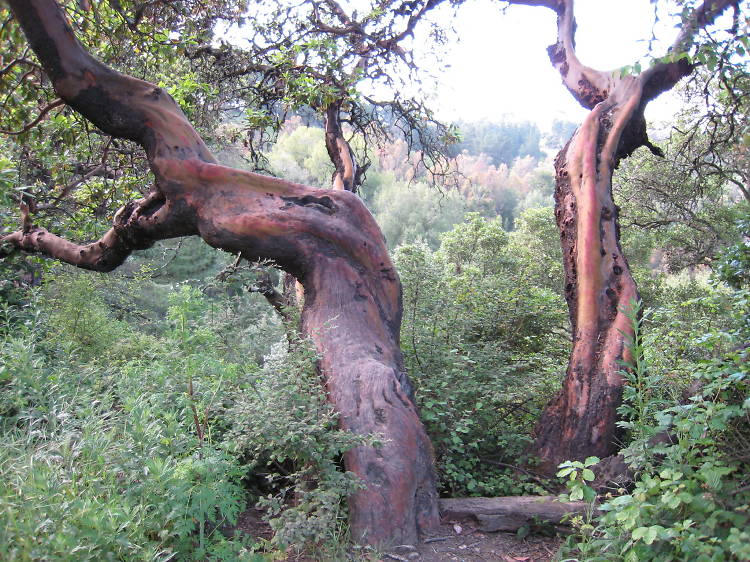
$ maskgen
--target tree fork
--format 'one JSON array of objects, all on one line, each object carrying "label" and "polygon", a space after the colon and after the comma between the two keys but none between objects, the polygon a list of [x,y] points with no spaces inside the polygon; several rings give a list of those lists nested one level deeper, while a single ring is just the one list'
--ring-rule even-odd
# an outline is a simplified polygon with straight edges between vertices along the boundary
[{"label": "tree fork", "polygon": [[83,50],[55,0],[6,0],[61,98],[106,133],[138,142],[145,150],[156,179],[155,191],[145,199],[128,205],[119,211],[113,228],[99,241],[82,247],[29,225],[0,239],[23,250],[43,253],[74,265],[104,271],[118,267],[132,250],[169,237],[199,234],[209,245],[256,260],[272,260],[301,281],[306,291],[301,324],[321,354],[320,366],[331,400],[339,414],[340,427],[358,433],[382,436],[382,447],[359,447],[344,454],[346,467],[360,477],[366,487],[349,497],[352,535],[359,541],[375,544],[411,543],[419,532],[439,523],[432,448],[411,398],[411,388],[403,369],[399,341],[401,314],[401,286],[386,249],[382,233],[361,200],[350,192],[321,190],[219,165],[172,98],[160,88],[105,67]]},{"label": "tree fork", "polygon": [[647,138],[643,113],[647,103],[691,73],[693,68],[682,55],[688,51],[697,32],[711,23],[727,8],[738,5],[739,0],[705,0],[685,21],[669,53],[669,61],[658,63],[638,76],[621,76],[614,72],[604,72],[585,66],[576,56],[574,36],[576,27],[572,0],[506,0],[512,4],[541,6],[553,9],[557,16],[558,41],[547,49],[551,63],[560,73],[563,83],[579,103],[592,111],[555,160],[556,175],[555,214],[560,234],[565,270],[565,295],[568,302],[573,335],[573,347],[562,389],[546,408],[539,420],[530,452],[541,459],[540,471],[552,475],[560,462],[592,455],[606,457],[618,448],[617,411],[622,395],[621,361],[629,359],[625,340],[632,331],[625,312],[639,294],[621,248],[616,206],[612,197],[612,175],[617,163],[641,145],[656,150]]}]

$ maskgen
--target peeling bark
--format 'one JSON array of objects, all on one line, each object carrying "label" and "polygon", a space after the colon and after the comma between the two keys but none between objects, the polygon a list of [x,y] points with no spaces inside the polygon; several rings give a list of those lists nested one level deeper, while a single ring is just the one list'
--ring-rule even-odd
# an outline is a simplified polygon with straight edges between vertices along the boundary
[{"label": "peeling bark", "polygon": [[171,97],[155,85],[112,71],[91,57],[78,42],[54,0],[9,0],[10,6],[60,97],[106,133],[138,142],[144,147],[157,181],[153,192],[146,199],[128,204],[117,213],[113,228],[94,244],[77,245],[30,225],[1,239],[22,250],[41,253],[87,269],[107,272],[122,263],[132,251],[164,238],[197,234],[212,246],[254,260],[271,260],[301,281],[306,291],[301,323],[321,354],[320,368],[343,428],[357,433],[381,435],[384,443],[380,448],[360,447],[345,454],[346,467],[359,476],[367,487],[350,497],[352,535],[359,541],[375,544],[410,543],[416,540],[418,531],[438,524],[437,498],[432,449],[411,398],[411,388],[403,369],[399,341],[401,314],[401,287],[376,222],[358,197],[344,190],[321,190],[219,165]]},{"label": "peeling bark", "polygon": [[556,218],[560,232],[565,268],[565,291],[574,337],[573,348],[563,389],[546,409],[537,426],[535,451],[542,461],[541,472],[551,473],[559,463],[567,459],[579,459],[591,455],[603,457],[612,453],[617,443],[616,410],[622,395],[621,361],[629,359],[623,336],[632,332],[625,312],[639,296],[619,242],[618,210],[612,199],[611,179],[621,134],[640,103],[641,87],[636,78],[622,82],[607,100],[597,105],[556,160]]},{"label": "peeling bark", "polygon": [[[622,398],[621,362],[630,359],[625,339],[633,333],[626,312],[639,295],[620,245],[618,210],[612,198],[612,175],[617,163],[641,145],[657,150],[648,140],[643,112],[648,102],[674,86],[681,78],[690,74],[693,68],[685,59],[675,56],[672,62],[659,63],[637,76],[621,76],[617,73],[597,71],[582,64],[575,53],[573,0],[507,0],[511,3],[543,6],[553,9],[557,15],[558,39],[548,50],[550,60],[573,96],[591,112],[555,161],[556,176],[555,213],[560,234],[565,270],[565,295],[568,303],[573,335],[573,348],[562,389],[546,408],[537,425],[531,452],[540,458],[539,472],[552,474],[560,462],[594,455],[603,458],[615,452],[618,446],[617,410]],[[683,52],[691,44],[694,33],[712,22],[724,9],[737,4],[737,0],[706,0],[683,26],[671,50],[673,56]]]},{"label": "peeling bark", "polygon": [[332,103],[326,108],[324,116],[325,126],[325,143],[328,154],[335,167],[332,179],[333,189],[356,192],[361,182],[360,173],[353,151],[345,138],[341,124],[341,100]]}]

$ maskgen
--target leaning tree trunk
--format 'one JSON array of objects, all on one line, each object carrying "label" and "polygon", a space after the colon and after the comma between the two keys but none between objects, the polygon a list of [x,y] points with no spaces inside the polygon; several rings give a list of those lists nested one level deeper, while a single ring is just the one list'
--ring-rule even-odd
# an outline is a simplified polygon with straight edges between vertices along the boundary
[{"label": "leaning tree trunk", "polygon": [[351,529],[355,539],[374,544],[415,542],[418,530],[431,527],[438,522],[436,486],[431,445],[414,407],[400,352],[401,287],[378,226],[359,198],[347,191],[320,190],[219,165],[171,97],[155,85],[113,71],[92,58],[77,41],[55,0],[8,0],[12,10],[60,97],[104,132],[141,143],[157,180],[154,189],[145,199],[129,203],[116,214],[113,228],[93,244],[76,245],[24,220],[23,229],[0,239],[26,251],[39,252],[89,270],[109,271],[121,264],[134,249],[144,248],[163,238],[198,234],[210,245],[252,259],[270,259],[300,280],[306,291],[301,323],[321,354],[320,367],[342,427],[357,433],[379,435],[383,445],[377,448],[361,446],[345,454],[346,467],[360,477],[366,487],[350,497]]},{"label": "leaning tree trunk", "polygon": [[580,459],[590,455],[607,456],[613,452],[617,442],[616,411],[622,396],[621,360],[629,360],[624,338],[632,331],[626,314],[639,295],[619,242],[618,209],[612,198],[612,173],[620,138],[640,102],[640,83],[633,79],[623,83],[604,101],[597,105],[555,161],[556,175],[555,214],[560,234],[565,270],[565,291],[574,338],[572,352],[562,390],[547,407],[538,423],[536,433],[536,452],[542,461],[541,471],[549,473],[565,459]]},{"label": "leaning tree trunk", "polygon": [[618,446],[617,410],[622,398],[622,362],[629,358],[626,342],[632,331],[628,317],[632,305],[638,298],[637,289],[620,246],[617,208],[612,199],[612,175],[617,163],[641,145],[660,153],[648,140],[643,112],[648,102],[669,89],[694,70],[683,55],[688,51],[697,31],[712,23],[719,14],[731,6],[737,6],[739,0],[705,0],[686,20],[665,60],[636,76],[622,76],[617,72],[602,72],[583,65],[576,56],[574,38],[576,25],[573,12],[573,0],[507,0],[511,3],[549,7],[557,13],[558,41],[547,50],[553,66],[558,69],[565,85],[578,102],[592,111],[556,159],[555,215],[560,233],[565,269],[565,294],[568,303],[573,336],[573,348],[562,389],[546,408],[537,424],[532,451],[542,461],[538,470],[551,475],[560,462],[592,455],[602,457],[612,454]]}]

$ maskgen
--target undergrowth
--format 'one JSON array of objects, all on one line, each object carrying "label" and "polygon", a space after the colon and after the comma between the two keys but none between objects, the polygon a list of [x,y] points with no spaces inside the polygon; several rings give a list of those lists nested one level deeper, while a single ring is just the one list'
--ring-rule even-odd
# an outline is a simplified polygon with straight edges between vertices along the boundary
[{"label": "undergrowth", "polygon": [[[599,461],[593,458],[586,466],[561,465],[560,475],[567,477],[571,496],[584,497],[592,507],[588,518],[578,520],[578,533],[569,538],[560,554],[566,560],[622,560],[627,562],[687,560],[704,561],[750,560],[750,371],[745,344],[748,334],[743,322],[736,324],[741,327],[730,334],[735,344],[734,350],[714,359],[705,360],[694,368],[687,398],[677,401],[669,399],[668,385],[676,383],[653,370],[645,359],[642,325],[649,314],[639,315],[635,306],[630,318],[635,334],[628,344],[634,360],[622,370],[627,381],[623,404],[619,410],[622,427],[628,431],[629,443],[622,453],[634,474],[632,487],[607,494],[594,512],[595,492],[589,485],[594,476],[587,467]],[[738,291],[734,296],[736,316],[747,318],[747,291]]]},{"label": "undergrowth", "polygon": [[[339,467],[342,452],[364,440],[335,429],[336,417],[326,401],[309,342],[277,343],[261,366],[256,363],[257,342],[230,339],[212,328],[212,307],[218,306],[189,283],[168,291],[166,314],[157,333],[145,334],[132,319],[118,318],[107,300],[124,287],[100,276],[62,271],[21,306],[3,306],[0,330],[0,560],[271,560],[292,544],[298,549],[331,550],[343,542],[346,495],[359,484]],[[261,499],[276,534],[273,543],[234,530],[242,510]]]}]

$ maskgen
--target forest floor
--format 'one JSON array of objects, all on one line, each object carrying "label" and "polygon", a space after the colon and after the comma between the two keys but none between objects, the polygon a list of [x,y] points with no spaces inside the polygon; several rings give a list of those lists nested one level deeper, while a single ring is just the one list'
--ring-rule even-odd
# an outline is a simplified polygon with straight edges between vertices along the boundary
[{"label": "forest floor", "polygon": [[[469,521],[451,521],[443,523],[435,533],[427,537],[423,537],[417,545],[402,545],[385,552],[361,554],[350,554],[338,559],[356,561],[379,562],[472,562],[548,562],[553,560],[561,542],[560,538],[556,537],[529,535],[523,538],[514,533],[486,533],[479,530]],[[274,533],[262,518],[264,512],[255,508],[250,508],[241,514],[235,529],[258,538],[270,540]],[[308,555],[290,555],[285,562],[308,562],[333,560],[333,558],[312,556]]]},{"label": "forest floor", "polygon": [[505,533],[501,532],[487,533],[477,530],[468,522],[451,522],[442,525],[438,533],[430,537],[423,537],[419,544],[412,547],[405,545],[381,556],[382,562],[413,560],[419,562],[546,562],[553,560],[561,542],[560,538],[529,535],[522,539],[514,533]]}]

